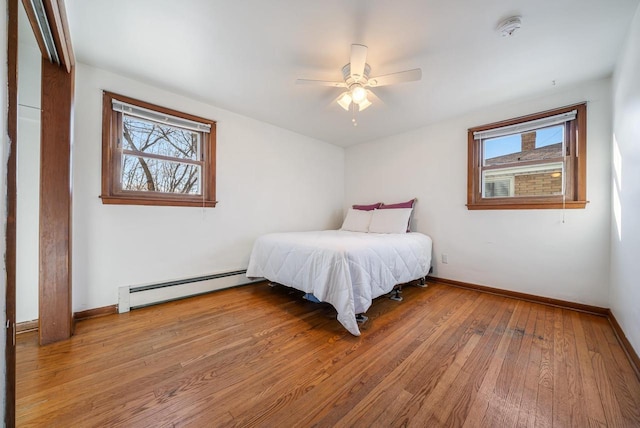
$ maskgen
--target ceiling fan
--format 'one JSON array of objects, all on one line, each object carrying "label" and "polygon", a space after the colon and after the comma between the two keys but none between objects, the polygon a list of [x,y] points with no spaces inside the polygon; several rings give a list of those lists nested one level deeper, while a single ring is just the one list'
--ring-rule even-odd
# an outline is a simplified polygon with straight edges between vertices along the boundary
[{"label": "ceiling fan", "polygon": [[400,83],[420,80],[422,76],[422,72],[420,68],[383,75],[375,77],[370,77],[371,66],[366,63],[367,55],[367,46],[352,43],[351,48],[350,62],[342,68],[343,82],[302,79],[297,79],[296,84],[303,84],[325,86],[329,86],[348,89],[338,97],[337,102],[343,109],[349,111],[353,104],[354,112],[357,105],[357,111],[361,111],[367,108],[372,104],[368,97],[372,92],[367,88],[372,88]]}]

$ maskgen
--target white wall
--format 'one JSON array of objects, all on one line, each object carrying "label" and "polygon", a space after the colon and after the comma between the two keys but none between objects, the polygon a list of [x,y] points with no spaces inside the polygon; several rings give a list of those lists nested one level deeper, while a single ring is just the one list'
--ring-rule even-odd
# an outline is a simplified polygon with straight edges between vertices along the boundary
[{"label": "white wall", "polygon": [[[604,307],[608,307],[610,204],[610,137],[611,133],[610,78],[564,89],[558,88],[538,97],[496,106],[399,135],[348,148],[345,157],[345,204],[382,202],[391,203],[418,197],[413,229],[430,235],[434,242],[434,275],[444,278]],[[467,173],[467,128],[575,103],[588,101],[588,123],[587,196],[590,202],[584,210],[568,210],[563,214],[562,210],[502,210],[470,211],[466,209]],[[441,264],[442,253],[448,254],[448,264]]]},{"label": "white wall", "polygon": [[[16,321],[20,322],[38,319],[39,243],[40,126],[41,55],[32,32],[26,31],[19,34],[26,34],[30,39],[20,38],[18,52],[18,118],[17,187],[16,258]],[[19,25],[29,25],[26,16],[19,20]],[[19,7],[19,14],[25,14],[24,7]]]},{"label": "white wall", "polygon": [[640,6],[635,14],[627,41],[616,68],[613,82],[614,111],[612,179],[613,183],[613,205],[611,241],[611,279],[610,308],[637,353],[640,354],[640,288],[638,284],[640,276],[640,96]]},{"label": "white wall", "polygon": [[[344,199],[344,149],[312,139],[114,74],[79,63],[76,73],[75,131],[73,154],[73,310],[78,311],[117,303],[117,287],[202,275],[224,270],[246,268],[255,237],[267,232],[308,230],[339,227]],[[106,90],[211,119],[217,121],[217,208],[195,208],[103,205],[98,197],[101,190],[101,90]]]}]

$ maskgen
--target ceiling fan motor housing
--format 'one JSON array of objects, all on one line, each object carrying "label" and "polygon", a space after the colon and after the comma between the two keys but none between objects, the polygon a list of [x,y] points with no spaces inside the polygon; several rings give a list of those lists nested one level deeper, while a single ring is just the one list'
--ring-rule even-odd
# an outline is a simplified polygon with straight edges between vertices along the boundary
[{"label": "ceiling fan motor housing", "polygon": [[361,85],[366,85],[368,81],[371,69],[370,64],[365,64],[363,75],[357,81],[351,73],[351,62],[342,68],[342,72],[343,78],[348,88],[357,83]]}]

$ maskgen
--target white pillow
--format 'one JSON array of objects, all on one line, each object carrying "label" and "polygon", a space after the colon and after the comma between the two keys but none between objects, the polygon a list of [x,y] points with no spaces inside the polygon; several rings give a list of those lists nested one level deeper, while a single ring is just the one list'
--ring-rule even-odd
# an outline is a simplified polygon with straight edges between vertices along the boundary
[{"label": "white pillow", "polygon": [[368,232],[372,216],[373,211],[355,210],[357,209],[350,208],[347,213],[346,217],[343,223],[341,230],[359,232]]},{"label": "white pillow", "polygon": [[369,226],[369,232],[374,233],[406,233],[409,220],[413,208],[397,208],[395,209],[378,209],[374,211]]}]

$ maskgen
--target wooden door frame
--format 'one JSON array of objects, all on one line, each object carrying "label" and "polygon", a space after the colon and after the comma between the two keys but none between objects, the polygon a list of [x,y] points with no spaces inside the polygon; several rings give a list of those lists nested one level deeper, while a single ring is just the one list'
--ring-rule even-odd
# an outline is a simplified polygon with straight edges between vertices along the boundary
[{"label": "wooden door frame", "polygon": [[7,11],[8,16],[7,41],[7,63],[8,97],[7,130],[9,141],[7,167],[7,193],[6,197],[7,205],[5,262],[6,280],[6,294],[5,298],[6,314],[5,371],[5,411],[4,422],[6,427],[15,427],[16,358],[15,349],[16,307],[16,184],[17,172],[16,165],[17,159],[15,147],[17,136],[17,72],[18,50],[18,0],[8,0]]},{"label": "wooden door frame", "polygon": [[41,132],[39,234],[39,298],[38,325],[39,343],[43,345],[71,338],[73,331],[71,280],[71,211],[72,207],[71,170],[71,148],[74,84],[74,68],[69,72],[43,57],[42,62]]},{"label": "wooden door frame", "polygon": [[[59,65],[50,63],[51,59],[45,49],[30,1],[24,0],[22,2],[43,55],[41,135],[40,247],[40,305],[47,304],[52,305],[45,314],[45,321],[39,313],[39,322],[56,325],[56,329],[45,329],[45,337],[40,333],[40,343],[48,343],[70,337],[72,333],[71,283],[71,150],[75,63],[66,16],[64,0],[43,0],[47,20],[50,26],[59,59]],[[7,218],[5,250],[6,282],[6,313],[7,317],[5,359],[6,371],[5,386],[5,427],[15,427],[15,402],[16,366],[15,344],[16,252],[16,186],[17,136],[18,16],[19,0],[8,0],[7,70],[8,96],[7,129],[9,140],[7,170]]]}]

